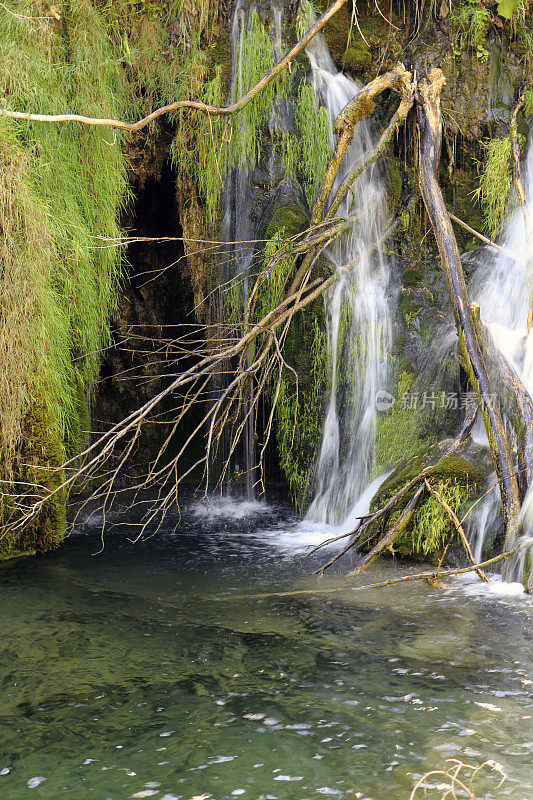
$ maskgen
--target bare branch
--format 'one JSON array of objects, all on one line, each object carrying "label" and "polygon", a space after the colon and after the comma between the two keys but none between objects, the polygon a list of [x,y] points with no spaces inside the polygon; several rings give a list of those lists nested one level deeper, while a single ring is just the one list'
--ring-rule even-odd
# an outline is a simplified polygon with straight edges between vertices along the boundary
[{"label": "bare branch", "polygon": [[280,59],[268,73],[244,95],[234,103],[225,107],[212,106],[199,101],[189,100],[180,100],[159,108],[137,122],[131,123],[110,118],[95,118],[77,114],[48,115],[13,111],[0,107],[0,116],[29,121],[49,123],[70,122],[76,122],[90,126],[110,127],[115,129],[133,132],[139,131],[161,116],[177,110],[189,108],[197,110],[210,116],[232,116],[241,110],[250,102],[268,85],[280,75],[335,14],[346,4],[347,0],[336,0],[288,53]]}]

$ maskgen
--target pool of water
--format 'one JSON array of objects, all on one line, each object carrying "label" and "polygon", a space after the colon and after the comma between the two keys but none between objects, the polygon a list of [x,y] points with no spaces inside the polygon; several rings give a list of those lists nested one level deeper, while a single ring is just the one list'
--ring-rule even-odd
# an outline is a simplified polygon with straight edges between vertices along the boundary
[{"label": "pool of water", "polygon": [[[305,557],[306,544],[325,535],[319,528],[296,523],[288,510],[227,502],[183,507],[181,526],[169,518],[156,536],[133,544],[128,540],[136,531],[127,513],[107,535],[102,552],[98,518],[83,526],[55,553],[3,565],[0,571],[2,634],[0,642],[0,798],[18,800],[22,797],[115,800],[146,797],[169,800],[206,795],[218,800],[240,797],[251,800],[310,800],[327,796],[373,800],[407,800],[417,777],[455,757],[476,765],[494,758],[509,776],[498,792],[493,777],[482,782],[479,797],[533,800],[532,598],[479,591],[477,586],[455,584],[443,593],[417,582],[381,589],[353,591],[343,574],[348,564],[322,579],[311,574],[325,556]],[[390,562],[371,569],[359,583],[385,579],[408,569]],[[267,596],[292,589],[307,592],[291,596]]]}]

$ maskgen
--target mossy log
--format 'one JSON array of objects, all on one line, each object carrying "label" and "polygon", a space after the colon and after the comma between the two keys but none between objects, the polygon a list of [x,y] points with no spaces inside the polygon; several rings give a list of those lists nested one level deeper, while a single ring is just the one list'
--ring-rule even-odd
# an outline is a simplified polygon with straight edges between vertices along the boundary
[{"label": "mossy log", "polygon": [[461,350],[469,376],[480,406],[501,491],[505,531],[505,550],[512,549],[519,533],[520,496],[511,450],[500,411],[493,398],[493,391],[487,368],[485,364],[470,306],[459,252],[452,224],[445,205],[438,179],[438,173],[442,136],[442,123],[440,98],[445,79],[441,69],[432,69],[428,80],[423,80],[417,89],[417,102],[420,158],[419,185],[426,209],[434,232],[450,294]]},{"label": "mossy log", "polygon": [[[338,135],[337,143],[324,180],[323,185],[313,208],[311,216],[311,223],[316,224],[320,221],[329,196],[341,165],[343,162],[348,148],[353,141],[356,124],[370,115],[375,107],[374,98],[388,89],[394,89],[402,95],[401,109],[396,112],[392,129],[388,127],[385,132],[385,141],[381,149],[372,148],[370,153],[373,157],[364,161],[361,172],[377,159],[400,122],[404,120],[412,104],[414,97],[412,90],[411,73],[407,71],[404,65],[400,63],[392,70],[376,78],[360,90],[338,116],[334,124],[334,133]],[[345,193],[355,178],[345,186]]]}]

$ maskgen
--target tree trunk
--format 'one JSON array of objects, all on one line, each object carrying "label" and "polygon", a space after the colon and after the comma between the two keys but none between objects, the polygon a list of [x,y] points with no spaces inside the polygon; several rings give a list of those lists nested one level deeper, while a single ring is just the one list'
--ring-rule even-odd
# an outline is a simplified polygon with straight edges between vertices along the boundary
[{"label": "tree trunk", "polygon": [[511,450],[499,409],[495,403],[491,383],[484,361],[469,303],[460,256],[451,221],[447,211],[437,177],[442,139],[442,126],[440,96],[445,80],[441,69],[432,69],[428,80],[422,81],[417,90],[420,161],[419,179],[421,192],[437,243],[450,294],[460,346],[473,388],[476,394],[487,433],[493,460],[500,485],[505,532],[505,550],[511,549],[515,544],[519,530],[520,497]]}]

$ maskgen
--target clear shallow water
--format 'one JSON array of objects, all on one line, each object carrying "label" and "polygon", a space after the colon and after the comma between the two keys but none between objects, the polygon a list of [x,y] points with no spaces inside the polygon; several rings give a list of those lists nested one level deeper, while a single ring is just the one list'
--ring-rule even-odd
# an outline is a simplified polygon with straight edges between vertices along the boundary
[{"label": "clear shallow water", "polygon": [[[317,529],[297,527],[287,511],[281,516],[263,505],[221,507],[215,503],[210,511],[182,508],[183,525],[174,532],[173,525],[146,542],[128,543],[128,525],[108,534],[104,552],[91,556],[100,547],[98,525],[88,526],[55,553],[0,568],[2,627],[0,662],[0,771],[1,799],[38,798],[188,798],[207,793],[217,800],[236,797],[305,800],[327,796],[381,800],[408,798],[416,777],[456,755],[475,764],[492,757],[503,765],[510,778],[496,794],[488,781],[479,797],[533,799],[532,602],[528,597],[504,597],[461,584],[442,594],[425,585],[411,584],[379,590],[351,592],[342,573],[320,579],[309,574],[323,559],[302,557],[304,539],[319,540]],[[368,572],[365,583],[393,576],[399,568],[391,563]],[[310,589],[312,593],[290,597],[241,597],[288,589]]]}]

